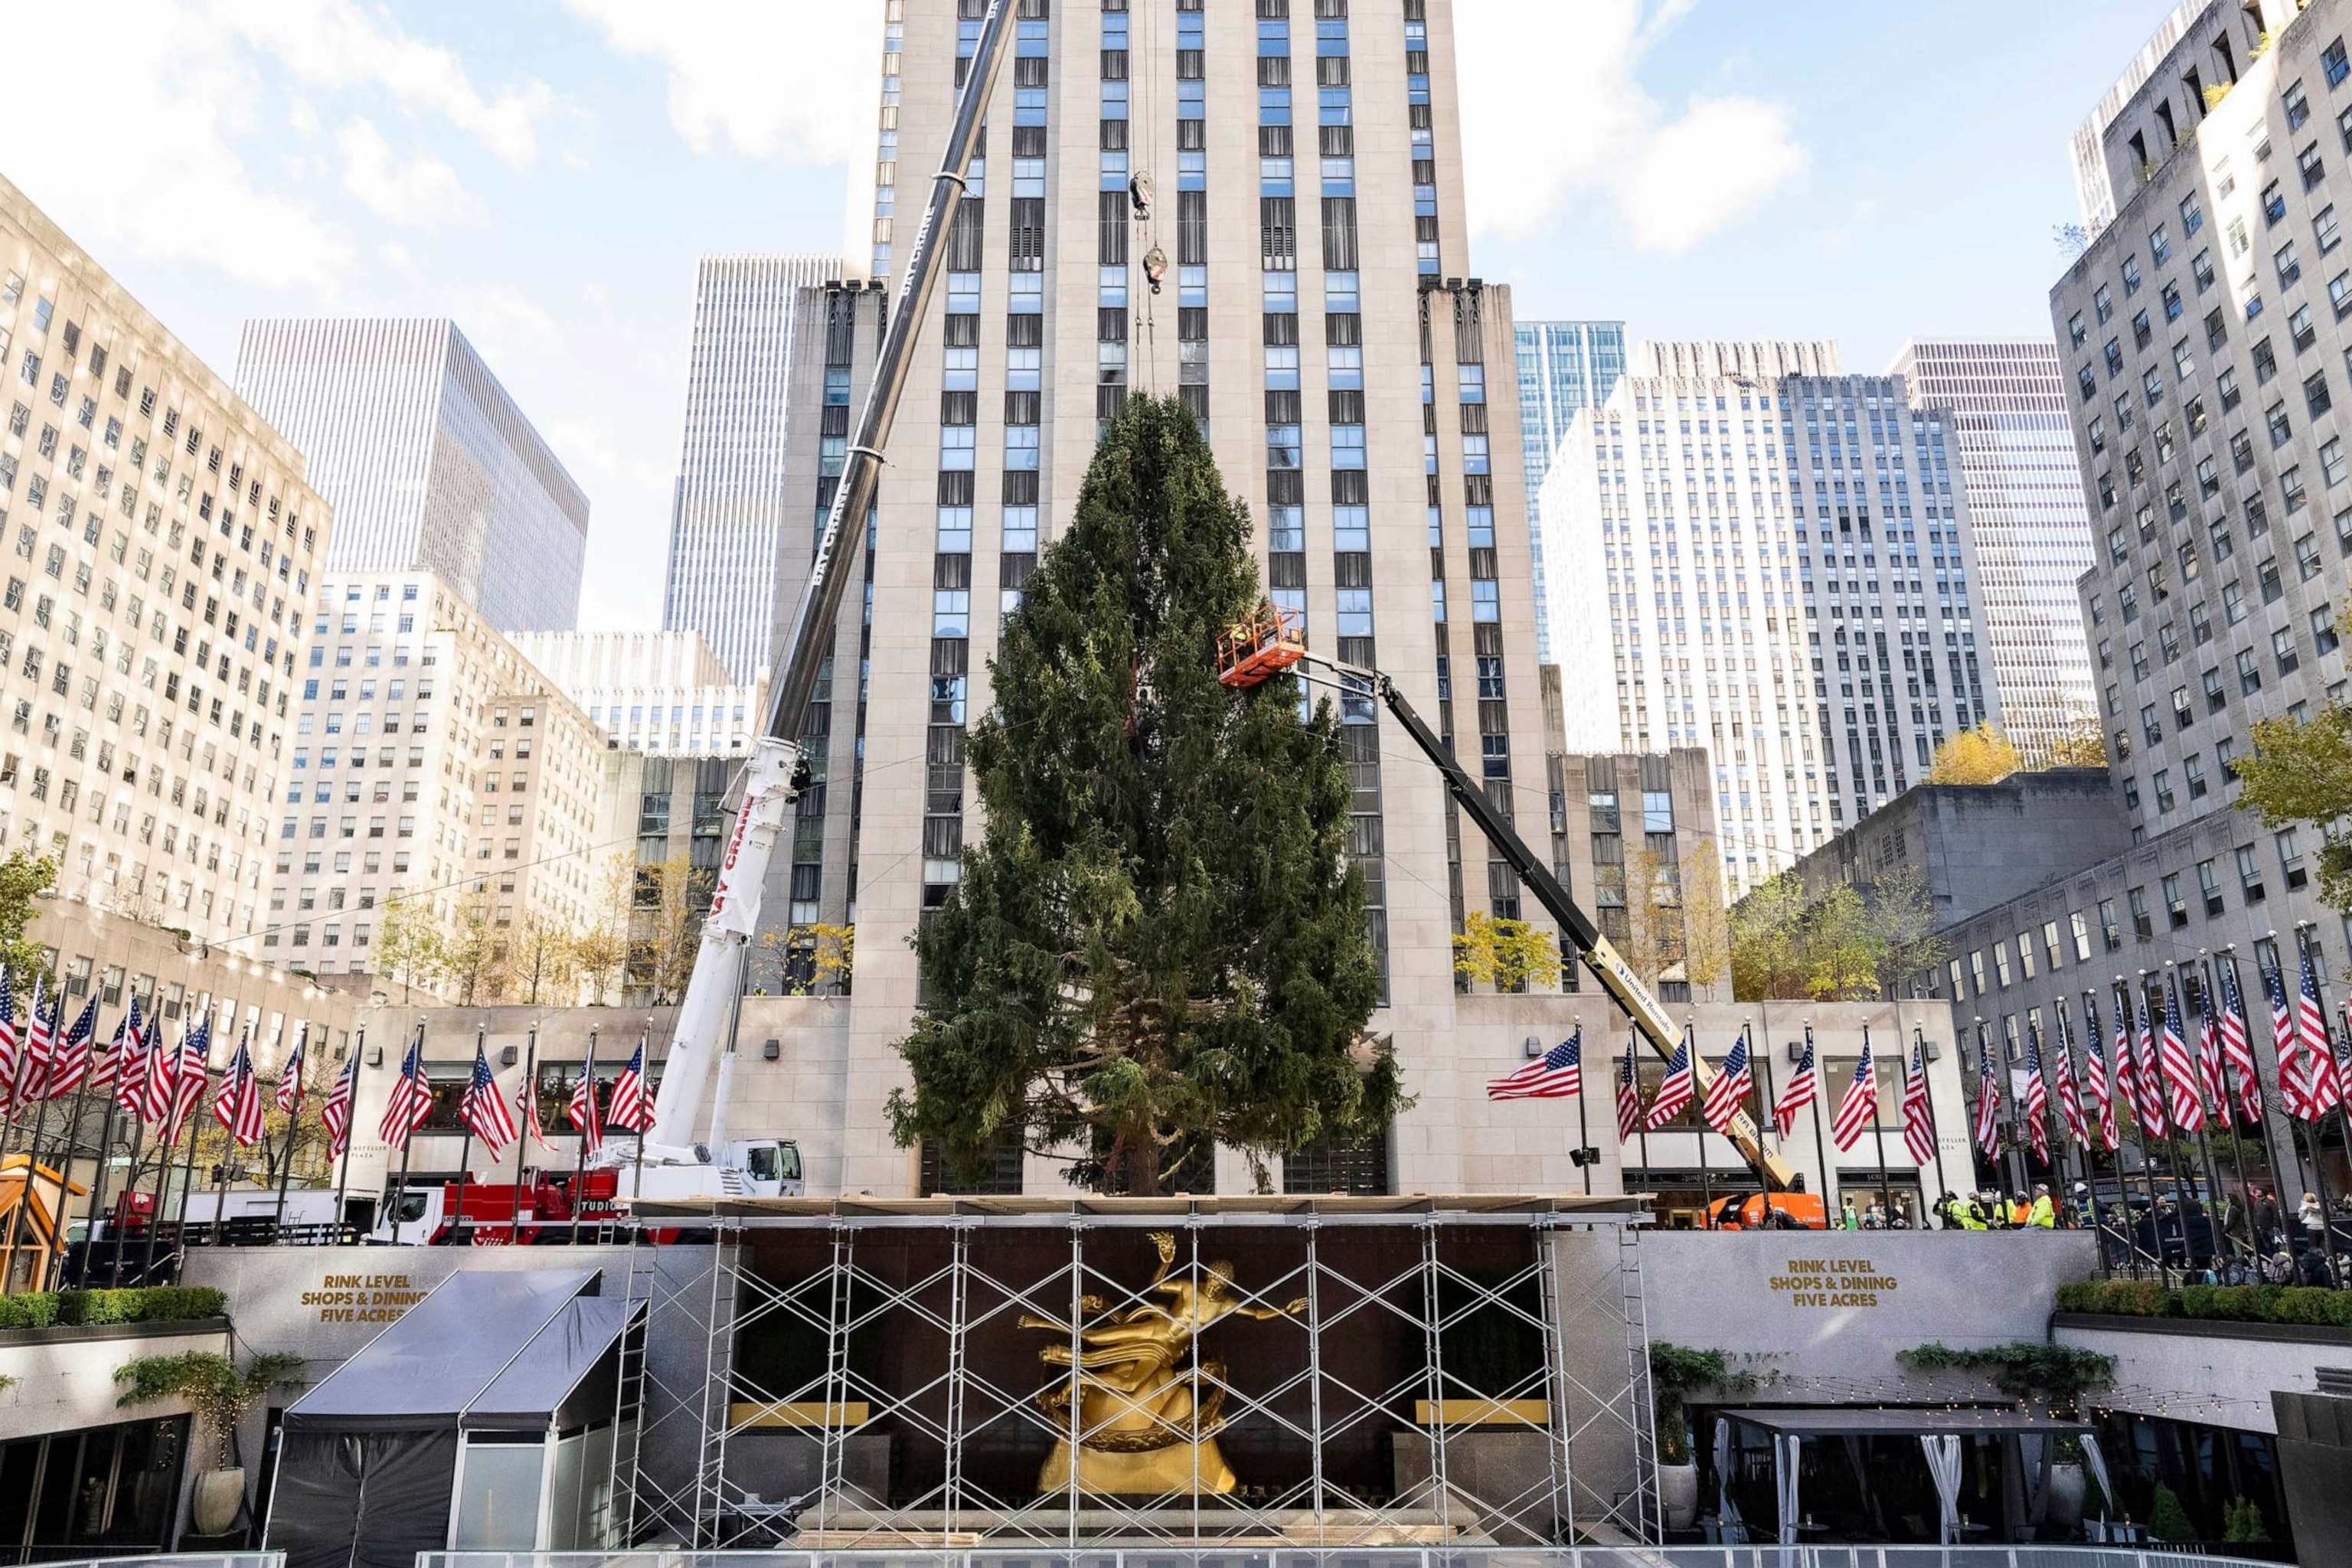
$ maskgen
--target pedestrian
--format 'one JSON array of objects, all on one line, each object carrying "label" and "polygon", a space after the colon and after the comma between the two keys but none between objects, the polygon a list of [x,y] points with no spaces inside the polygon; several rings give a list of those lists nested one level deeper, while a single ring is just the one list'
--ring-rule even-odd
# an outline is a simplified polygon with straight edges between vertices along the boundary
[{"label": "pedestrian", "polygon": [[2047,1230],[2055,1228],[2055,1213],[2048,1185],[2039,1184],[2035,1187],[2033,1199],[2029,1206],[2027,1224],[2031,1227]]},{"label": "pedestrian", "polygon": [[2253,1217],[2260,1245],[2265,1252],[2276,1250],[2284,1245],[2282,1212],[2274,1191],[2257,1188],[2255,1194]]},{"label": "pedestrian", "polygon": [[2302,1253],[2298,1265],[2299,1277],[2303,1285],[2318,1288],[2326,1288],[2331,1284],[2325,1255],[2315,1247],[2309,1247]]},{"label": "pedestrian", "polygon": [[2297,1218],[2307,1246],[2325,1246],[2325,1235],[2326,1228],[2326,1219],[2315,1194],[2307,1192],[2303,1198]]},{"label": "pedestrian", "polygon": [[2011,1226],[2014,1229],[2027,1228],[2032,1223],[2032,1206],[2031,1199],[2022,1192],[2018,1192],[2011,1203],[2010,1213]]},{"label": "pedestrian", "polygon": [[2294,1283],[2297,1275],[2294,1260],[2287,1251],[2281,1249],[2265,1258],[2263,1270],[2265,1280],[2272,1285],[2284,1286]]},{"label": "pedestrian", "polygon": [[1840,1222],[1843,1228],[1851,1232],[1861,1228],[1860,1221],[1853,1201],[1849,1195],[1842,1199]]}]

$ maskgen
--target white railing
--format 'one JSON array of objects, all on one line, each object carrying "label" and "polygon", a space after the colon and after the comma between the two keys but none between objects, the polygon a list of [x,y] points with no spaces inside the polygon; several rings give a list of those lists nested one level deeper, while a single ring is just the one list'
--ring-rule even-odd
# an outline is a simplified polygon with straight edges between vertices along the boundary
[{"label": "white railing", "polygon": [[603,1552],[427,1552],[417,1554],[416,1568],[2275,1568],[2275,1564],[2189,1551],[2074,1544],[1928,1546],[1815,1545],[1422,1549],[1403,1548],[1329,1549],[1147,1548],[1129,1550],[1073,1548],[809,1552],[645,1548]]},{"label": "white railing", "polygon": [[175,1553],[111,1556],[58,1562],[44,1561],[45,1568],[285,1568],[286,1554],[283,1551]]}]

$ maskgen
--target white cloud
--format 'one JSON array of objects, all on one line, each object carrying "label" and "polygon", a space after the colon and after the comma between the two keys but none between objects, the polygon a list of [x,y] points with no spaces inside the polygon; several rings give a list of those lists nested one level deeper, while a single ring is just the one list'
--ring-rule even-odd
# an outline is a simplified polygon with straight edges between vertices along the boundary
[{"label": "white cloud", "polygon": [[351,244],[334,225],[297,199],[257,184],[236,144],[257,127],[253,106],[268,100],[262,81],[213,26],[173,4],[147,4],[128,14],[100,16],[94,6],[35,5],[12,16],[11,57],[22,60],[105,59],[105,111],[93,113],[88,75],[64,69],[19,71],[0,103],[0,145],[8,149],[5,173],[81,244],[98,248],[118,245],[150,259],[206,263],[234,277],[273,288],[331,289],[351,257]]},{"label": "white cloud", "polygon": [[668,69],[670,119],[678,134],[698,152],[713,152],[722,141],[744,155],[797,163],[857,162],[872,154],[880,66],[882,6],[873,0],[564,0],[569,10],[597,26],[615,50],[656,60]]},{"label": "white cloud", "polygon": [[305,82],[329,88],[373,87],[387,93],[408,111],[438,114],[516,167],[528,166],[537,156],[537,123],[554,105],[552,91],[537,80],[488,96],[475,86],[454,50],[406,36],[344,0],[208,0],[212,21],[277,58]]},{"label": "white cloud", "polygon": [[[1675,254],[1744,219],[1801,172],[1807,157],[1784,107],[1744,97],[1696,98],[1676,116],[1651,97],[1635,79],[1652,47],[1690,10],[1695,0],[1587,0],[1574,5],[1482,1],[1456,7],[1467,212],[1475,234],[1518,238],[1538,232],[1573,197],[1593,197],[1612,205],[1633,245],[1654,254]],[[1530,61],[1541,61],[1542,91],[1526,91]]]},{"label": "white cloud", "polygon": [[346,188],[379,216],[404,226],[425,227],[476,216],[478,210],[455,171],[446,163],[420,153],[403,161],[370,121],[355,117],[338,132],[337,144],[344,159],[343,179]]}]

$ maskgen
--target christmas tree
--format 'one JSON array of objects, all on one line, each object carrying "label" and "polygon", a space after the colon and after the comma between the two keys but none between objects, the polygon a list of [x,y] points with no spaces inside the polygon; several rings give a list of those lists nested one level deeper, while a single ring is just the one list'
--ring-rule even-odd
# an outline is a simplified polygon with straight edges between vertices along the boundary
[{"label": "christmas tree", "polygon": [[916,939],[924,995],[901,1050],[913,1081],[889,1105],[899,1141],[931,1142],[950,1171],[970,1176],[1010,1138],[1067,1159],[1072,1180],[1098,1191],[1151,1194],[1208,1138],[1244,1150],[1255,1163],[1318,1139],[1374,1134],[1403,1106],[1390,1048],[1362,1037],[1381,988],[1365,924],[1361,877],[1346,858],[1350,787],[1329,702],[1305,716],[1299,683],[1287,671],[1244,691],[1219,682],[1217,636],[1261,602],[1246,508],[1229,495],[1192,416],[1175,401],[1131,397],[1100,442],[1066,534],[1042,556],[992,662],[993,710],[973,726],[968,749],[985,831],[963,854],[961,881]]}]

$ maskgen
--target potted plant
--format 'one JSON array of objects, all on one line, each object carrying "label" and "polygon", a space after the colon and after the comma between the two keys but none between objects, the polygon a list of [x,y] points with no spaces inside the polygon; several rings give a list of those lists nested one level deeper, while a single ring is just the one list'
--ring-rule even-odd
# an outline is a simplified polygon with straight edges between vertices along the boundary
[{"label": "potted plant", "polygon": [[141,1357],[118,1367],[114,1379],[126,1386],[117,1404],[124,1407],[175,1397],[185,1399],[201,1427],[212,1434],[214,1467],[199,1474],[192,1497],[191,1518],[196,1534],[223,1536],[234,1528],[246,1501],[246,1479],[237,1447],[237,1430],[247,1414],[271,1391],[298,1384],[304,1358],[289,1352],[256,1353],[241,1373],[229,1356],[212,1352],[193,1352],[180,1355]]},{"label": "potted plant", "polygon": [[1743,1392],[1754,1386],[1754,1374],[1731,1370],[1723,1351],[1695,1349],[1656,1341],[1650,1346],[1650,1364],[1659,1468],[1660,1505],[1667,1529],[1688,1530],[1695,1523],[1699,1510],[1698,1483],[1685,1402],[1690,1394],[1717,1386],[1730,1392]]}]

